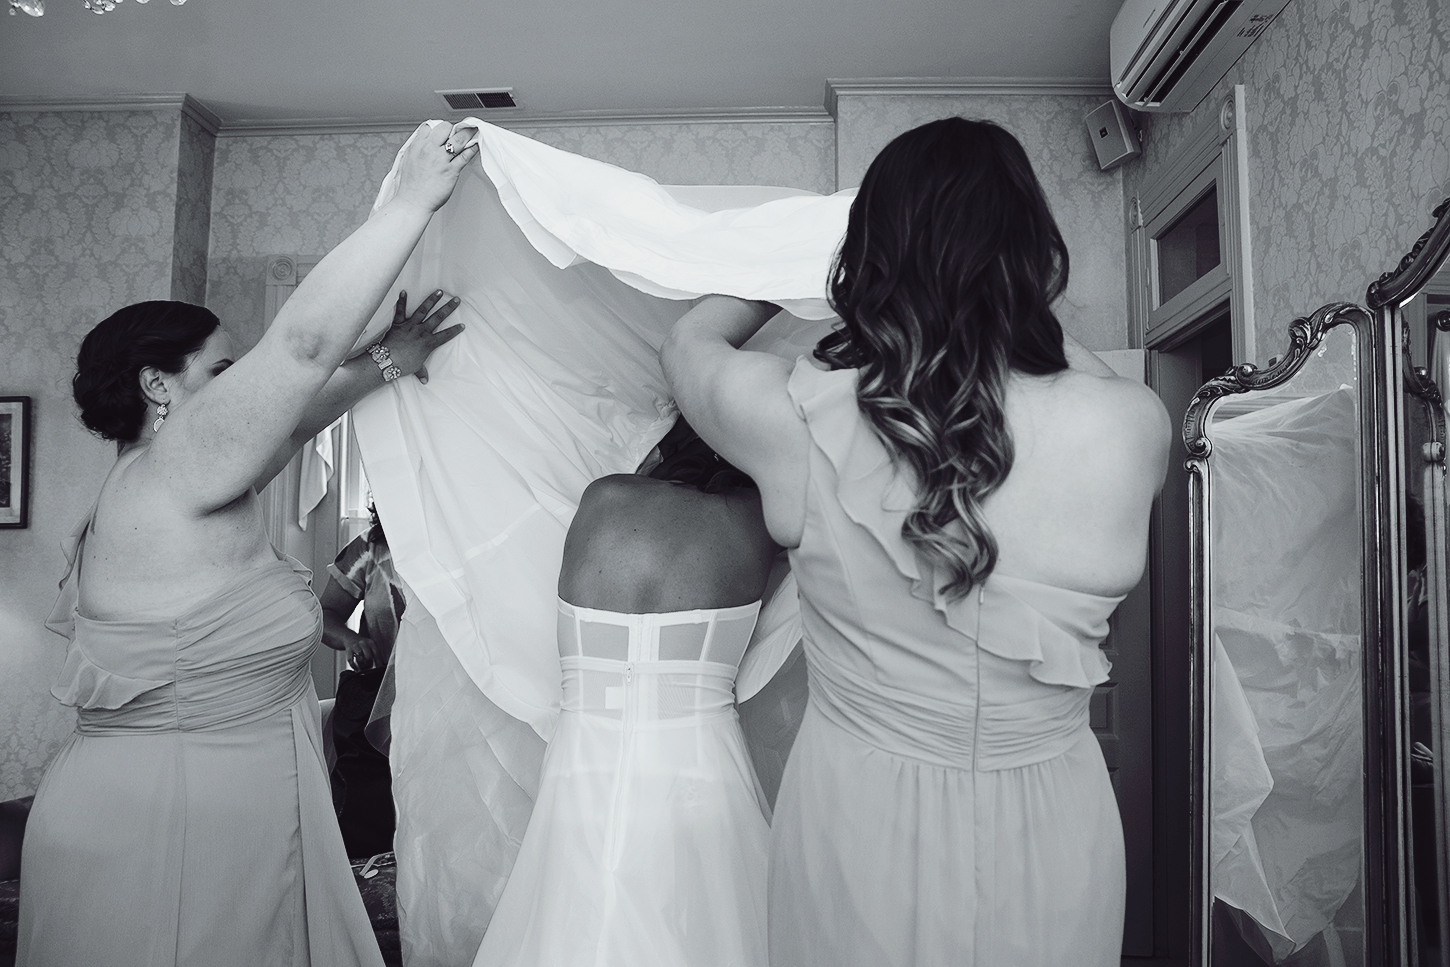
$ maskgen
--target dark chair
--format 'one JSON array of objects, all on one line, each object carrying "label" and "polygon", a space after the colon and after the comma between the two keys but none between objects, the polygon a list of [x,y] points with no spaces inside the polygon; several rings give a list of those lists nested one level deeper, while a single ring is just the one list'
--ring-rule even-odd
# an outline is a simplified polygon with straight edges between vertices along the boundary
[{"label": "dark chair", "polygon": [[13,965],[16,953],[21,846],[25,827],[33,797],[0,803],[0,967]]}]

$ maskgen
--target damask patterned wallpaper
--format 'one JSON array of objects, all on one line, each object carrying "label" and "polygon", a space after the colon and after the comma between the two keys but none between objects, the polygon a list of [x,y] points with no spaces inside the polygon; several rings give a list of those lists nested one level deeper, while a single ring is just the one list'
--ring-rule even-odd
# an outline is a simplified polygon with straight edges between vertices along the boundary
[{"label": "damask patterned wallpaper", "polygon": [[[1428,224],[1430,206],[1450,192],[1449,28],[1438,0],[1294,0],[1211,96],[1191,115],[1145,117],[1146,159],[1106,175],[1098,170],[1081,118],[1105,98],[1060,95],[844,96],[836,120],[566,126],[519,129],[547,143],[649,174],[665,183],[766,183],[828,191],[857,183],[871,157],[895,134],[930,119],[954,113],[997,120],[1022,139],[1061,225],[1074,261],[1063,319],[1089,346],[1104,349],[1127,347],[1123,203],[1236,81],[1247,85],[1251,207],[1261,359],[1281,350],[1283,323],[1330,300],[1362,301],[1366,285],[1399,257]],[[206,302],[248,343],[260,333],[265,258],[274,253],[323,254],[362,221],[404,135],[334,134],[212,138],[177,110],[0,114],[0,394],[35,397],[36,440],[31,528],[0,532],[0,633],[9,647],[0,650],[0,799],[29,793],[74,717],[47,693],[61,656],[61,642],[42,628],[63,563],[58,543],[90,504],[112,460],[112,448],[85,433],[74,416],[67,385],[80,336],[113,308],[146,298],[198,297],[204,279]]]},{"label": "damask patterned wallpaper", "polygon": [[323,255],[366,219],[377,190],[406,135],[356,134],[221,137],[216,141],[206,303],[245,346],[251,346],[262,333],[265,259],[272,254]]},{"label": "damask patterned wallpaper", "polygon": [[1249,202],[1259,363],[1285,350],[1288,322],[1334,300],[1363,303],[1367,285],[1396,263],[1430,223],[1430,210],[1450,193],[1450,21],[1440,0],[1293,0],[1209,97],[1188,115],[1142,115],[1146,146],[1143,160],[1127,166],[1129,194],[1214,110],[1234,83],[1245,84],[1250,177]]},{"label": "damask patterned wallpaper", "polygon": [[43,628],[65,563],[59,544],[91,504],[114,458],[114,448],[89,434],[76,418],[68,387],[79,342],[89,328],[116,308],[139,300],[171,297],[180,111],[0,113],[0,395],[30,395],[33,399],[34,436],[30,528],[0,531],[0,801],[33,792],[46,762],[73,725],[75,714],[52,699],[49,688],[63,658],[64,641]]},{"label": "damask patterned wallpaper", "polygon": [[[217,143],[207,303],[249,345],[259,337],[263,316],[263,275],[267,258],[274,254],[323,255],[366,219],[377,191],[407,134],[289,135],[220,138]],[[824,192],[834,191],[834,132],[829,120],[517,127],[518,132],[560,148],[645,173],[663,183],[786,185]]]},{"label": "damask patterned wallpaper", "polygon": [[1068,247],[1070,259],[1069,285],[1057,312],[1067,330],[1091,349],[1120,349],[1129,346],[1126,298],[1126,268],[1122,223],[1123,192],[1121,173],[1100,171],[1082,118],[1109,97],[1046,94],[1008,95],[839,95],[837,113],[837,154],[840,187],[857,186],[875,154],[896,135],[928,121],[954,115],[995,121],[1013,133],[1022,143],[1040,180]]}]

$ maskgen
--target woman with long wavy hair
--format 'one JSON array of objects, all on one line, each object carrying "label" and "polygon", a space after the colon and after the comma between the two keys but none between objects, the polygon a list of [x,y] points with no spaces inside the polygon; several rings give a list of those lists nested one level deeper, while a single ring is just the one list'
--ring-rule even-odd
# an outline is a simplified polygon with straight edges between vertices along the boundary
[{"label": "woman with long wavy hair", "polygon": [[771,961],[784,967],[838,965],[1117,965],[1125,890],[1122,831],[1103,757],[1088,724],[1088,698],[1109,673],[1099,648],[1111,614],[1144,569],[1150,506],[1164,476],[1170,426],[1159,400],[1140,384],[1121,378],[1065,334],[1052,308],[1066,285],[1069,255],[1021,144],[998,125],[948,117],[896,137],[873,162],[858,192],[829,283],[842,326],[797,364],[738,349],[774,308],[711,296],[680,320],[661,352],[666,373],[684,415],[712,447],[758,482],[768,531],[789,553],[799,583],[810,681],[810,703],[782,782],[772,832],[769,923]]}]

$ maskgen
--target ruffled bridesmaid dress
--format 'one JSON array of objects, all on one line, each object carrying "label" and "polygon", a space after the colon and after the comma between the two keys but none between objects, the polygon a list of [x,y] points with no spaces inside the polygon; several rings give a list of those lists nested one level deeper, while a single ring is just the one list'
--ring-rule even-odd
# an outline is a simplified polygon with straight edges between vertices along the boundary
[{"label": "ruffled bridesmaid dress", "polygon": [[790,558],[800,589],[811,697],[784,775],[773,821],[769,895],[770,959],[782,967],[1118,967],[1125,891],[1122,829],[1109,776],[1087,717],[1092,687],[1107,679],[1108,666],[1098,647],[1120,598],[1096,596],[996,573],[961,600],[948,603],[938,591],[943,581],[901,537],[901,525],[915,498],[856,404],[856,370],[819,371],[801,359],[788,387],[812,439],[804,534]]},{"label": "ruffled bridesmaid dress", "polygon": [[167,967],[192,964],[198,967],[381,967],[382,960],[343,847],[323,762],[319,709],[308,662],[321,633],[320,608],[310,589],[307,570],[289,559],[264,562],[180,615],[94,620],[79,612],[77,582],[87,519],[73,534],[66,554],[72,564],[48,626],[71,639],[54,695],[78,710],[77,727],[48,767],[30,814],[24,843],[17,965],[24,967]]}]

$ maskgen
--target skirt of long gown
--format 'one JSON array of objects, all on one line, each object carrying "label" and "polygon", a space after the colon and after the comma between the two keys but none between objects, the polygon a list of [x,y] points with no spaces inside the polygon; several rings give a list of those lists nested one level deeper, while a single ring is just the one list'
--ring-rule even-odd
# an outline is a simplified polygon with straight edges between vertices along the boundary
[{"label": "skirt of long gown", "polygon": [[511,878],[475,960],[475,967],[583,967],[763,967],[766,963],[765,887],[769,830],[737,717],[731,708],[708,719],[635,731],[627,740],[617,719],[566,710],[546,754],[539,796]]},{"label": "skirt of long gown", "polygon": [[396,696],[391,716],[390,760],[397,817],[395,840],[399,929],[404,962],[410,967],[461,967],[475,955],[507,882],[526,829],[539,783],[545,744],[528,725],[504,713],[476,687],[424,608],[410,596],[395,648]]},{"label": "skirt of long gown", "polygon": [[116,734],[72,734],[53,760],[38,791],[24,843],[21,935],[17,963],[34,967],[154,967],[173,964],[200,967],[318,967],[382,963],[347,866],[320,757],[321,739],[316,697],[309,686],[302,700],[264,719],[233,728],[210,731]]},{"label": "skirt of long gown", "polygon": [[[518,858],[520,886],[510,891],[551,888],[538,867],[542,853],[561,858],[575,848],[579,855],[550,861],[551,874],[571,877],[574,870],[600,870],[591,850],[598,838],[565,834],[544,848],[521,847],[542,782],[545,743],[525,724],[503,712],[478,690],[424,608],[410,596],[396,648],[397,692],[392,717],[391,761],[398,814],[397,837],[399,925],[405,962],[411,967],[454,967],[471,962],[495,917],[522,944],[523,927],[516,921],[535,917],[527,902],[495,913]],[[690,814],[700,816],[698,834],[711,840],[740,835],[751,844],[746,856],[725,859],[726,884],[706,883],[707,890],[729,889],[725,911],[740,905],[741,883],[753,884],[745,918],[733,920],[733,927],[763,938],[764,851],[768,834],[750,768],[752,761],[767,803],[772,801],[802,713],[806,688],[805,665],[797,653],[774,680],[738,709],[739,727],[727,711],[700,734],[681,734],[657,748],[657,760],[684,763],[689,772],[658,766],[655,779],[638,781],[645,797],[663,802],[684,786],[724,807],[708,812],[698,805]],[[564,812],[565,818],[589,815],[565,800],[576,790],[594,790],[618,764],[618,735],[605,728],[589,742],[577,735],[569,757],[586,777],[578,781],[556,775],[542,790],[549,802],[540,817]],[[605,758],[590,760],[588,748],[602,745]],[[762,938],[757,958],[748,963],[765,963]],[[748,758],[741,758],[741,725]]]},{"label": "skirt of long gown", "polygon": [[773,815],[770,879],[770,944],[772,964],[795,967],[1118,967],[1121,946],[1124,893],[1123,832],[1100,747],[1089,730],[1062,754],[1035,764],[994,771],[949,768],[899,756],[870,746],[834,725],[811,703],[796,739]]}]

